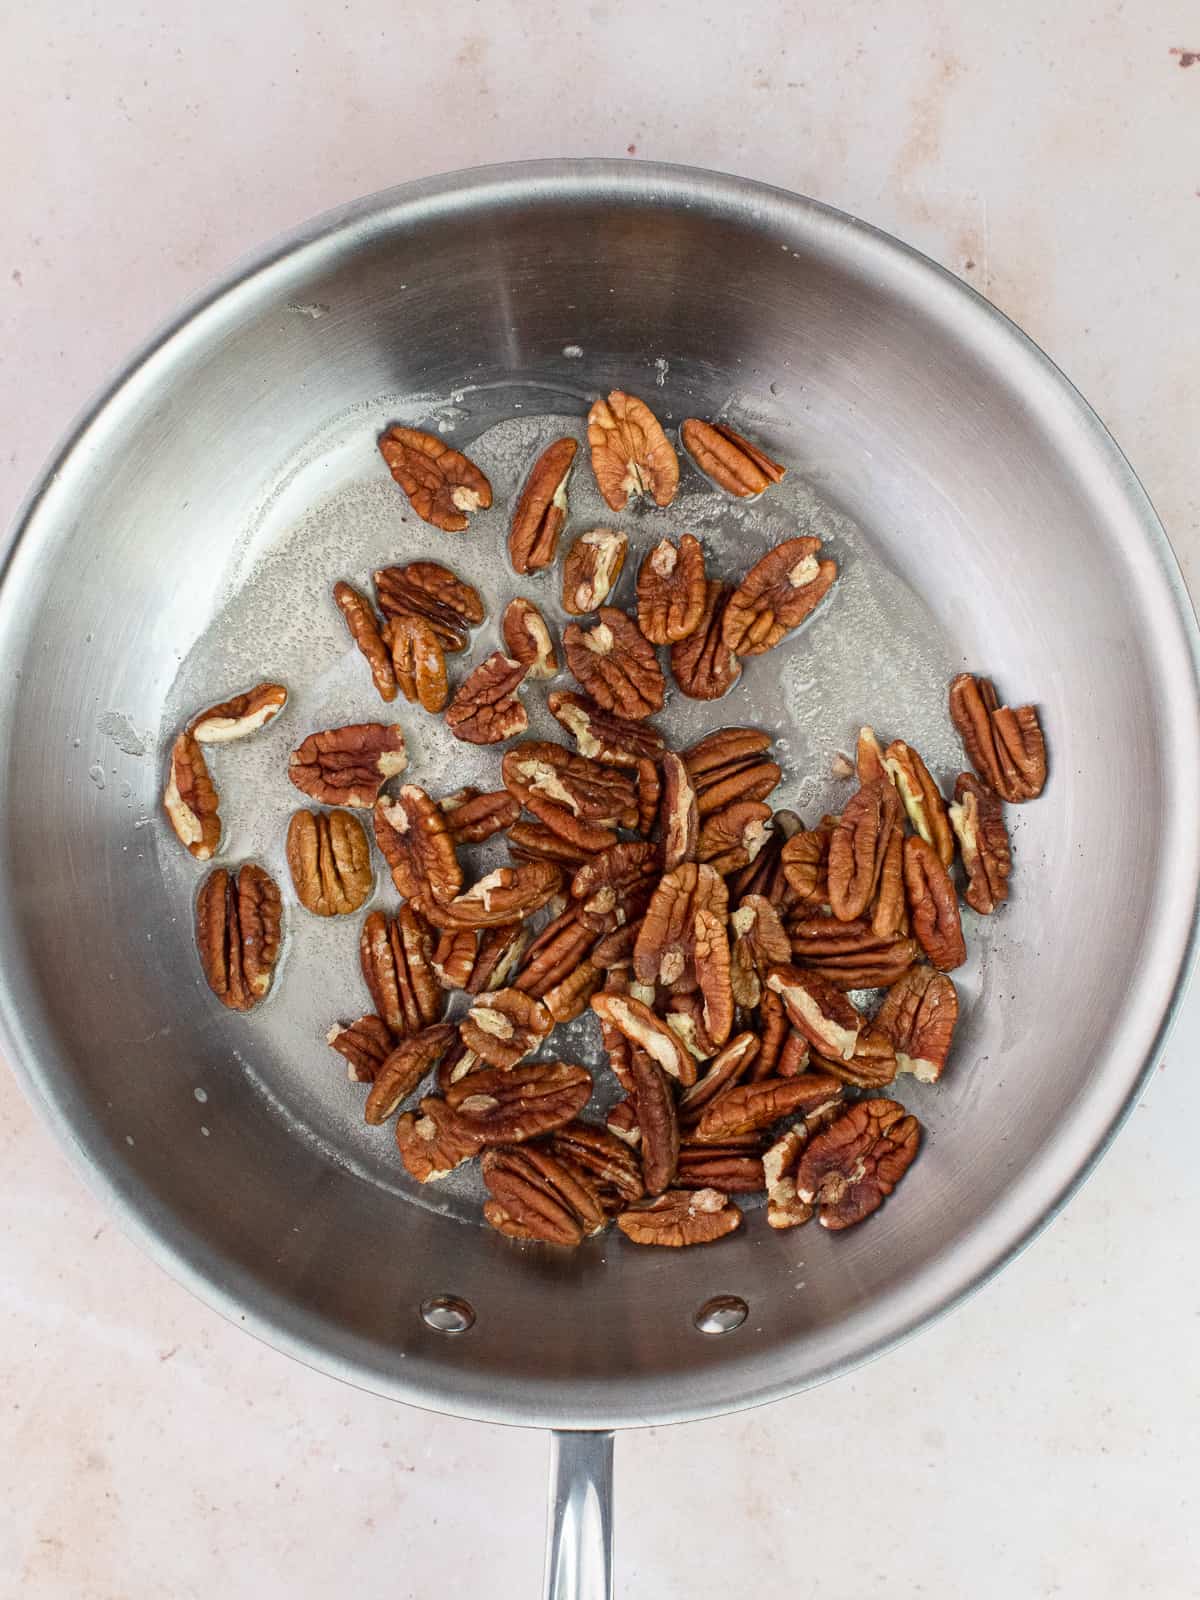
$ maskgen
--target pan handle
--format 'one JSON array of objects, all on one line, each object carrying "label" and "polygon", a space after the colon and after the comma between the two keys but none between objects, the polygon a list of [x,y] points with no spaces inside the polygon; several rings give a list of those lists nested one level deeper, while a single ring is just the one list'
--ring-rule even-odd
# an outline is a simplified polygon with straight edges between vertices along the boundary
[{"label": "pan handle", "polygon": [[551,1442],[549,1515],[544,1600],[612,1600],[612,1530],[613,1432],[554,1432]]}]

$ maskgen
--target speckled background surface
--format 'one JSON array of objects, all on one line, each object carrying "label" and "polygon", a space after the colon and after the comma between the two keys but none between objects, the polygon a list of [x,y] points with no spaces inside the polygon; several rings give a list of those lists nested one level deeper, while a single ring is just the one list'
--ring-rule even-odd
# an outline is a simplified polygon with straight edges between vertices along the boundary
[{"label": "speckled background surface", "polygon": [[[1200,309],[1200,15],[1193,4],[851,0],[730,7],[473,4],[62,5],[51,11],[1,4],[0,109],[7,200],[0,218],[0,516],[5,522],[73,411],[147,329],[244,251],[323,207],[406,178],[492,159],[597,153],[689,162],[777,182],[855,212],[915,244],[974,284],[1039,340],[1097,407],[1144,478],[1193,586],[1200,580]],[[813,1394],[738,1418],[623,1436],[618,1445],[618,1594],[720,1600],[735,1590],[848,1600],[1184,1597],[1200,1593],[1200,1285],[1195,1268],[1200,994],[1193,995],[1145,1101],[1102,1168],[1050,1232],[972,1303],[886,1360]],[[540,1583],[546,1438],[396,1409],[300,1369],[221,1322],[149,1264],[91,1201],[5,1072],[0,1097],[0,1596],[47,1600],[433,1594],[535,1595]]]}]

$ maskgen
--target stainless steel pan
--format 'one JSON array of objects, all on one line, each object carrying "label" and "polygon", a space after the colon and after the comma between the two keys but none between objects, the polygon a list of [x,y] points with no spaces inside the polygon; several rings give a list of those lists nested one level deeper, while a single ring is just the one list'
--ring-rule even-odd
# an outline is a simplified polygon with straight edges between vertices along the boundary
[{"label": "stainless steel pan", "polygon": [[[985,301],[912,251],[850,218],[782,192],[703,172],[612,162],[557,162],[472,172],[411,185],[318,220],[243,267],[152,341],[77,425],[20,516],[0,593],[0,942],[0,1011],[10,1053],[43,1111],[126,1225],[170,1271],[232,1319],[302,1361],[388,1397],[473,1417],[563,1429],[551,1573],[562,1595],[584,1593],[578,1541],[606,1539],[609,1430],[759,1404],[829,1378],[905,1337],[995,1272],[1061,1205],[1113,1136],[1161,1045],[1189,961],[1200,867],[1196,628],[1165,536],[1132,471],[1093,413],[1045,357]],[[220,1014],[197,981],[187,905],[177,891],[177,848],[157,818],[163,716],[181,660],[205,634],[271,530],[361,468],[340,443],[405,410],[469,438],[503,415],[570,409],[617,382],[646,390],[673,416],[732,408],[867,538],[879,566],[912,586],[954,662],[988,669],[1006,693],[1039,702],[1053,762],[1045,798],[1020,812],[1016,897],[968,984],[970,1006],[947,1082],[919,1096],[927,1146],[896,1201],[851,1235],[770,1235],[763,1226],[669,1260],[607,1239],[571,1255],[515,1251],[452,1202],[408,1204],[361,1153],[352,1098],[305,1113],[319,1039],[285,970],[271,1027]],[[587,1582],[605,1583],[608,1557],[597,1554]]]}]

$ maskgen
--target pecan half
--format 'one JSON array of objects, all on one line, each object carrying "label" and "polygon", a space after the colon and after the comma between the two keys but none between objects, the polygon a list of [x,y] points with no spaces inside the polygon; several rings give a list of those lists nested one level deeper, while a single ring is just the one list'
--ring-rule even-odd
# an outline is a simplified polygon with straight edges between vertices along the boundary
[{"label": "pecan half", "polygon": [[511,827],[519,818],[520,804],[506,789],[488,792],[461,791],[441,799],[438,804],[445,817],[449,833],[456,844],[477,844]]},{"label": "pecan half", "polygon": [[1035,708],[1031,704],[1015,708],[1001,707],[991,681],[962,672],[950,683],[949,712],[977,775],[1003,799],[1016,804],[1039,796],[1046,780],[1046,756],[1043,735]]},{"label": "pecan half", "polygon": [[785,1079],[768,1079],[735,1086],[720,1094],[703,1112],[691,1136],[698,1143],[718,1142],[742,1134],[761,1131],[787,1116],[815,1111],[842,1097],[842,1087],[837,1078],[827,1072],[812,1072]]},{"label": "pecan half", "polygon": [[403,771],[408,760],[403,731],[399,726],[365,722],[311,733],[289,757],[288,776],[297,788],[322,804],[365,809],[373,806],[385,781]]},{"label": "pecan half", "polygon": [[669,871],[686,861],[695,861],[699,834],[699,819],[696,798],[686,766],[678,755],[667,751],[661,760],[662,790],[659,817],[659,829],[663,870]]},{"label": "pecan half", "polygon": [[765,1185],[768,1197],[767,1224],[778,1231],[806,1224],[814,1214],[813,1204],[799,1201],[796,1191],[796,1173],[800,1157],[810,1135],[807,1122],[803,1118],[789,1129],[764,1152],[762,1159]]},{"label": "pecan half", "polygon": [[792,954],[791,942],[775,909],[764,897],[752,894],[744,897],[730,919],[733,942],[731,952],[731,990],[734,1003],[748,1010],[758,1006],[762,998],[767,973],[771,967],[788,964]]},{"label": "pecan half", "polygon": [[755,1149],[746,1148],[739,1140],[716,1143],[701,1144],[684,1141],[681,1145],[674,1184],[679,1189],[701,1189],[714,1188],[725,1194],[746,1194],[760,1192],[766,1187],[761,1154]]},{"label": "pecan half", "polygon": [[915,1158],[920,1140],[920,1123],[895,1101],[883,1098],[858,1101],[843,1115],[809,1141],[800,1158],[796,1174],[796,1198],[818,1208],[820,1225],[835,1231],[848,1227],[870,1216],[893,1190]]},{"label": "pecan half", "polygon": [[876,1091],[893,1082],[899,1067],[894,1048],[887,1034],[873,1025],[866,1025],[860,1034],[853,1055],[848,1061],[816,1055],[812,1056],[812,1065],[861,1090]]},{"label": "pecan half", "polygon": [[701,910],[709,913],[720,925],[723,936],[729,900],[723,880],[709,867],[686,862],[662,876],[649,904],[634,952],[634,969],[640,981],[682,991],[695,986],[696,921]]},{"label": "pecan half", "polygon": [[505,986],[520,964],[530,940],[530,930],[523,921],[494,925],[477,930],[473,935],[477,941],[475,960],[469,977],[464,986],[466,993],[473,996],[497,990]]},{"label": "pecan half", "polygon": [[540,1000],[544,995],[562,982],[584,962],[596,936],[583,922],[577,906],[571,905],[546,925],[524,950],[515,983],[518,988]]},{"label": "pecan half", "polygon": [[638,622],[643,634],[653,645],[668,645],[686,639],[699,628],[704,615],[707,592],[703,548],[691,534],[684,534],[677,545],[664,538],[643,558],[637,578]]},{"label": "pecan half", "polygon": [[376,841],[390,869],[396,889],[406,899],[418,899],[443,904],[450,902],[462,891],[463,877],[445,812],[420,786],[405,783],[394,799],[382,799],[376,804],[373,816]]},{"label": "pecan half", "polygon": [[604,1228],[607,1218],[599,1197],[589,1180],[546,1148],[530,1147],[519,1150],[491,1150],[485,1153],[481,1165],[483,1180],[492,1198],[484,1204],[483,1212],[488,1224],[509,1237],[575,1247],[586,1235]]},{"label": "pecan half", "polygon": [[352,1082],[373,1082],[382,1064],[392,1052],[395,1042],[391,1031],[380,1017],[368,1013],[349,1025],[335,1024],[326,1035],[327,1043],[347,1061],[347,1077]]},{"label": "pecan half", "polygon": [[724,423],[709,423],[696,418],[687,418],[680,427],[681,441],[699,469],[722,489],[740,499],[759,494],[772,484],[781,482],[787,470],[769,457],[757,446]]},{"label": "pecan half", "polygon": [[626,1098],[613,1105],[606,1115],[606,1130],[633,1150],[640,1149],[642,1136],[635,1105],[631,1099]]},{"label": "pecan half", "polygon": [[521,1143],[551,1132],[573,1120],[590,1098],[592,1087],[591,1076],[582,1066],[556,1061],[521,1064],[509,1070],[492,1068],[469,1075],[447,1089],[446,1102],[484,1145]]},{"label": "pecan half", "polygon": [[475,1001],[460,1024],[462,1042],[483,1061],[496,1068],[512,1068],[532,1052],[553,1027],[553,1019],[541,1002],[518,988],[502,988]]},{"label": "pecan half", "polygon": [[871,929],[878,937],[887,938],[907,931],[907,910],[903,879],[903,829],[898,826],[892,829],[883,857],[877,889],[871,911]]},{"label": "pecan half", "polygon": [[949,867],[954,857],[954,840],[943,797],[919,753],[903,741],[894,739],[888,746],[884,756],[885,769],[896,787],[910,822],[920,837],[933,846],[944,866]]},{"label": "pecan half", "polygon": [[555,558],[559,537],[567,515],[567,484],[578,448],[577,441],[567,436],[552,441],[535,461],[513,511],[508,538],[509,556],[514,569],[521,576],[549,566]]},{"label": "pecan half", "polygon": [[733,592],[730,585],[712,580],[706,583],[700,620],[690,635],[672,644],[669,657],[672,674],[681,692],[688,698],[706,701],[718,699],[728,692],[740,678],[742,667],[736,653],[724,643],[723,632],[727,604]]},{"label": "pecan half", "polygon": [[565,611],[576,616],[582,616],[595,610],[608,599],[622,571],[628,548],[628,536],[622,531],[605,528],[595,528],[574,539],[564,559],[562,578],[562,604]]},{"label": "pecan half", "polygon": [[501,630],[505,648],[509,656],[525,666],[528,678],[541,680],[553,678],[561,670],[552,637],[542,613],[534,603],[520,596],[507,606],[502,617]]},{"label": "pecan half", "polygon": [[699,813],[702,820],[736,802],[764,800],[780,781],[783,772],[777,764],[765,759],[762,754],[771,744],[770,736],[755,729],[729,728],[715,731],[684,752],[683,757],[696,790]]},{"label": "pecan half", "polygon": [[555,1024],[565,1024],[584,1014],[592,997],[599,989],[605,977],[604,970],[589,960],[585,960],[541,997]]},{"label": "pecan half", "polygon": [[645,640],[634,622],[622,611],[602,605],[596,623],[588,630],[573,622],[564,631],[563,641],[568,667],[579,683],[603,708],[630,720],[641,721],[663,708],[665,684],[653,647]]},{"label": "pecan half", "polygon": [[281,945],[282,900],[277,886],[265,869],[248,862],[235,875],[220,867],[209,874],[200,889],[196,904],[196,935],[203,972],[210,989],[228,1009],[247,1012],[263,1000],[270,988]]},{"label": "pecan half", "polygon": [[679,1105],[681,1121],[692,1124],[710,1103],[737,1083],[749,1070],[759,1049],[759,1041],[753,1032],[746,1031],[737,1035],[714,1058],[705,1074],[682,1094]]},{"label": "pecan half", "polygon": [[549,1146],[555,1156],[570,1170],[586,1179],[598,1197],[605,1212],[614,1213],[641,1199],[645,1191],[639,1162],[626,1143],[606,1130],[577,1120],[558,1130],[549,1137]]},{"label": "pecan half", "polygon": [[781,851],[781,863],[787,881],[801,902],[819,905],[828,903],[828,858],[832,829],[799,830],[785,842]]},{"label": "pecan half", "polygon": [[[692,956],[697,983],[703,999],[702,1019],[705,1033],[714,1046],[721,1047],[730,1036],[734,1012],[730,966],[731,959],[728,935],[726,930],[727,896],[723,881],[714,873],[711,880],[705,876],[713,870],[702,866],[698,870]],[[720,886],[719,896],[713,888],[713,881]]]},{"label": "pecan half", "polygon": [[424,902],[423,910],[437,928],[480,928],[515,922],[531,915],[544,906],[562,886],[561,871],[553,863],[537,861],[497,869],[445,904]]},{"label": "pecan half", "polygon": [[965,896],[968,905],[981,914],[989,915],[1008,898],[1008,881],[1012,868],[1011,849],[1000,800],[987,786],[969,774],[961,773],[956,780],[954,804],[950,808],[950,822],[957,837],[968,880]]},{"label": "pecan half", "polygon": [[582,921],[597,933],[609,933],[641,917],[647,905],[658,874],[658,853],[655,845],[640,841],[622,842],[597,855],[578,870],[571,884],[571,897],[579,902]]},{"label": "pecan half", "polygon": [[438,1180],[478,1153],[483,1142],[476,1127],[467,1123],[441,1097],[431,1096],[421,1100],[418,1111],[402,1114],[397,1121],[395,1134],[397,1146],[404,1165],[410,1176],[422,1183]]},{"label": "pecan half", "polygon": [[591,1008],[602,1021],[610,1025],[630,1040],[631,1044],[645,1052],[663,1071],[686,1087],[696,1081],[696,1064],[673,1032],[642,1002],[632,996],[604,992],[592,996]]},{"label": "pecan half", "polygon": [[[814,1059],[807,1039],[794,1028],[790,1028],[779,1054],[776,1073],[779,1078],[793,1078],[807,1072]],[[824,1070],[827,1065],[824,1058],[817,1058]]]},{"label": "pecan half", "polygon": [[875,1019],[874,1028],[889,1040],[895,1051],[898,1071],[912,1073],[920,1082],[931,1083],[939,1079],[946,1063],[958,1017],[958,1000],[954,983],[949,977],[926,966],[913,968],[890,989]]},{"label": "pecan half", "polygon": [[177,837],[197,860],[208,861],[215,853],[222,839],[218,795],[210,776],[201,746],[190,732],[184,731],[178,735],[172,747],[163,797],[163,807]]},{"label": "pecan half", "polygon": [[792,956],[798,966],[820,972],[835,987],[845,990],[884,987],[896,982],[921,955],[917,940],[896,935],[881,937],[875,934],[870,923],[862,919],[841,923],[834,918],[818,915],[795,918],[788,925]]},{"label": "pecan half", "polygon": [[391,654],[392,676],[409,703],[420,703],[423,709],[432,714],[440,713],[446,706],[449,688],[444,647],[433,624],[423,617],[406,615],[390,619],[385,623],[382,636]]},{"label": "pecan half", "polygon": [[894,786],[885,778],[863,785],[848,802],[830,840],[827,866],[829,903],[836,918],[847,922],[861,917],[871,903],[879,883],[888,846],[894,829],[900,827],[901,805]]},{"label": "pecan half", "polygon": [[[576,834],[568,825],[570,821],[594,824],[597,828],[634,827],[638,819],[638,805],[633,781],[621,771],[602,765],[550,741],[527,741],[508,751],[502,760],[502,776],[506,788],[525,808],[565,837],[576,840]],[[577,840],[586,849],[603,849],[617,842],[615,835],[593,843]]]},{"label": "pecan half", "polygon": [[445,930],[440,933],[431,957],[431,966],[441,986],[451,990],[464,990],[471,977],[475,966],[478,947],[478,935],[474,929]]},{"label": "pecan half", "polygon": [[640,919],[627,923],[598,939],[591,952],[590,959],[604,971],[630,967],[641,924]]},{"label": "pecan half", "polygon": [[957,895],[951,878],[932,847],[919,837],[909,837],[904,840],[903,855],[904,881],[914,934],[933,965],[944,971],[952,970],[965,962],[966,954]]},{"label": "pecan half", "polygon": [[512,858],[517,862],[544,861],[557,863],[567,870],[573,870],[592,859],[594,852],[583,848],[542,824],[518,820],[508,830],[509,848]]},{"label": "pecan half", "polygon": [[749,1076],[755,1081],[775,1075],[789,1036],[793,1031],[780,996],[767,987],[762,994],[759,1009],[760,1049]]},{"label": "pecan half", "polygon": [[777,645],[787,634],[807,618],[825,596],[837,575],[836,562],[816,558],[822,541],[804,536],[784,541],[755,563],[732,595],[724,612],[723,637],[727,647],[743,657],[761,654]]},{"label": "pecan half", "polygon": [[365,1104],[364,1117],[367,1124],[378,1125],[388,1120],[407,1096],[414,1092],[428,1072],[434,1068],[454,1041],[457,1032],[452,1024],[442,1023],[431,1026],[404,1040],[391,1051],[379,1066]]},{"label": "pecan half", "polygon": [[374,581],[379,609],[386,618],[416,617],[424,620],[432,627],[444,650],[450,653],[459,653],[467,647],[469,629],[484,621],[485,611],[479,591],[442,564],[431,561],[416,561],[403,566],[391,566],[374,572]]},{"label": "pecan half", "polygon": [[492,491],[488,479],[468,457],[449,446],[436,435],[403,426],[392,426],[379,438],[379,449],[393,477],[403,489],[419,518],[446,532],[462,532],[468,527],[468,512],[491,507]]},{"label": "pecan half", "polygon": [[884,752],[873,729],[868,726],[862,726],[859,731],[856,748],[856,758],[855,767],[860,785],[863,786],[887,776]]},{"label": "pecan half", "polygon": [[[650,1195],[662,1194],[673,1180],[677,1165],[680,1142],[679,1126],[674,1098],[668,1078],[659,1063],[636,1045],[630,1045],[628,1072],[633,1092],[645,1190]],[[609,1130],[617,1132],[610,1118]]]},{"label": "pecan half", "polygon": [[677,455],[648,405],[635,396],[617,390],[594,402],[587,417],[587,432],[593,470],[602,497],[613,511],[623,511],[631,496],[651,495],[658,506],[665,507],[675,499],[680,468]]},{"label": "pecan half", "polygon": [[641,723],[620,717],[606,710],[589,697],[569,691],[552,691],[546,699],[550,712],[574,738],[580,754],[608,765],[636,768],[642,760],[656,761],[665,748],[662,736],[655,730]]},{"label": "pecan half", "polygon": [[637,813],[637,831],[648,835],[652,830],[658,815],[662,792],[662,781],[658,766],[653,760],[638,761],[636,773]]},{"label": "pecan half", "polygon": [[817,1051],[827,1058],[849,1060],[853,1055],[863,1023],[862,1018],[845,996],[818,973],[801,970],[789,964],[770,969],[767,979],[767,986],[780,996],[791,1021]]},{"label": "pecan half", "polygon": [[270,724],[286,705],[288,695],[284,686],[271,682],[263,682],[246,692],[209,708],[193,719],[188,730],[194,739],[201,744],[230,743],[247,736]]},{"label": "pecan half", "polygon": [[527,674],[526,666],[500,652],[494,652],[469,673],[457,690],[446,712],[446,723],[456,738],[475,744],[498,743],[525,732],[529,726],[527,712],[517,693]]},{"label": "pecan half", "polygon": [[683,1247],[713,1242],[737,1230],[742,1221],[742,1214],[723,1193],[710,1188],[693,1191],[683,1190],[669,1191],[653,1202],[621,1213],[615,1219],[618,1227],[634,1244]]},{"label": "pecan half", "polygon": [[360,932],[360,966],[376,1011],[397,1038],[407,1037],[439,1021],[443,1008],[443,996],[432,964],[433,940],[427,923],[415,906],[406,903],[391,921],[380,911],[369,913]]},{"label": "pecan half", "polygon": [[390,650],[384,640],[374,608],[369,601],[347,582],[339,581],[333,585],[333,597],[360,652],[368,663],[375,688],[385,703],[396,699],[397,688]]},{"label": "pecan half", "polygon": [[738,801],[708,816],[699,834],[696,853],[699,860],[711,865],[722,877],[741,870],[755,861],[772,837],[771,809],[759,801]]},{"label": "pecan half", "polygon": [[334,810],[330,813],[299,811],[292,815],[287,832],[286,857],[299,902],[309,911],[324,918],[357,911],[371,894],[373,879],[369,842],[360,821],[348,812]]}]

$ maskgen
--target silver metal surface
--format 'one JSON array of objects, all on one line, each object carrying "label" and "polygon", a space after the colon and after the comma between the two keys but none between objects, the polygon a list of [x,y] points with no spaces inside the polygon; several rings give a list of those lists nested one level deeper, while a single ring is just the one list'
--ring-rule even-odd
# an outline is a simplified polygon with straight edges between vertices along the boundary
[{"label": "silver metal surface", "polygon": [[551,1442],[550,1488],[545,1571],[545,1600],[611,1600],[613,1589],[613,1438],[612,1432],[554,1432]]},{"label": "silver metal surface", "polygon": [[[849,218],[784,193],[701,172],[606,162],[541,164],[468,173],[410,186],[319,220],[235,274],[152,343],[80,423],[25,507],[0,592],[0,948],[0,1014],[9,1049],[44,1112],[130,1229],[172,1272],[241,1325],[320,1369],[385,1395],[469,1416],[583,1429],[683,1419],[765,1401],[824,1380],[901,1339],[983,1281],[1052,1216],[1115,1133],[1162,1041],[1189,961],[1200,867],[1196,629],[1165,537],[1131,470],[1091,410],[1022,334],[968,289],[911,251]],[[504,417],[561,410],[619,382],[674,417],[728,410],[865,535],[878,562],[917,592],[956,663],[988,670],[1006,696],[1040,703],[1053,769],[1044,799],[1019,811],[1014,900],[974,977],[954,1067],[940,1087],[904,1089],[929,1130],[923,1152],[895,1203],[846,1237],[748,1226],[726,1242],[669,1259],[606,1237],[570,1255],[518,1249],[427,1196],[416,1206],[355,1161],[359,1101],[345,1088],[345,1141],[299,1122],[279,1086],[306,1087],[308,1031],[290,1062],[278,1031],[221,1013],[197,979],[188,909],[173,891],[178,848],[157,814],[163,712],[181,663],[207,633],[280,509],[344,485],[345,462],[327,443],[400,413],[468,440]],[[701,1333],[695,1310],[717,1293],[746,1300],[748,1324],[727,1339]],[[453,1339],[422,1321],[420,1305],[436,1294],[469,1302],[476,1323]],[[428,551],[454,559],[456,546],[430,529]]]}]

